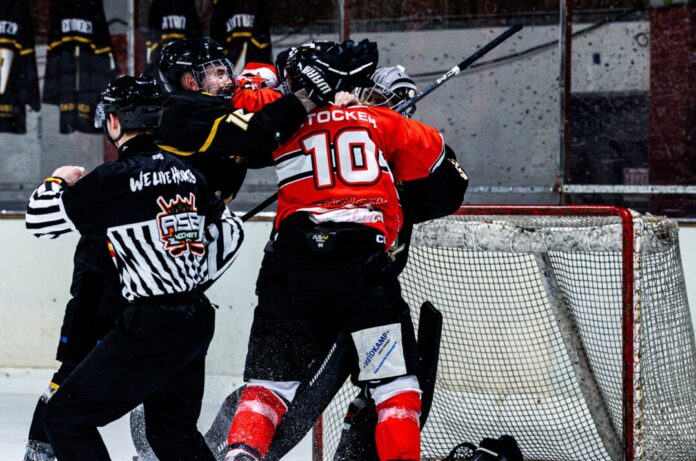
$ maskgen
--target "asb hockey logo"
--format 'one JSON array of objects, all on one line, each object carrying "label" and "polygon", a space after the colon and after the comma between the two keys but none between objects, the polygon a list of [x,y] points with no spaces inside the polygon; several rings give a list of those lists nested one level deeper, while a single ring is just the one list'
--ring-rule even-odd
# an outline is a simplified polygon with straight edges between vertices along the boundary
[{"label": "asb hockey logo", "polygon": [[164,243],[164,247],[172,256],[177,257],[189,252],[200,256],[204,255],[205,250],[201,232],[202,222],[195,205],[195,196],[191,193],[188,198],[184,198],[177,194],[176,198],[168,202],[162,197],[157,198],[157,202],[162,211],[156,216],[161,239]]}]

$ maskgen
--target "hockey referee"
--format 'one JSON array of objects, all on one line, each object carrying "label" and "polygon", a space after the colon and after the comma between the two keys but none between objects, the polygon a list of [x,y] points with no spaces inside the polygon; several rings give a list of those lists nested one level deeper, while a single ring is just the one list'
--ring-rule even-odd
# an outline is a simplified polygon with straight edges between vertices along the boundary
[{"label": "hockey referee", "polygon": [[201,176],[184,161],[156,148],[152,134],[161,116],[161,93],[155,80],[148,77],[121,76],[112,81],[102,95],[97,112],[97,124],[103,126],[108,137],[118,149],[118,161],[102,164],[88,175],[81,167],[61,166],[34,191],[27,207],[26,223],[28,230],[38,237],[55,238],[71,231],[107,239],[111,254],[120,276],[123,295],[130,303],[119,320],[117,327],[107,335],[65,381],[47,405],[44,423],[50,441],[59,460],[109,460],[109,455],[97,429],[119,418],[141,403],[145,405],[148,440],[159,458],[165,460],[214,460],[196,426],[203,394],[205,356],[214,331],[214,310],[200,288],[221,275],[235,257],[243,238],[241,223],[207,187]]}]

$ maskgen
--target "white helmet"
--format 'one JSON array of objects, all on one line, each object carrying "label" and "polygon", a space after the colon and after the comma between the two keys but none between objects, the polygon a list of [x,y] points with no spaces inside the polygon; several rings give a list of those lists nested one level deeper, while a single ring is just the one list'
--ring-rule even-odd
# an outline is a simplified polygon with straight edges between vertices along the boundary
[{"label": "white helmet", "polygon": [[[417,88],[415,83],[411,77],[406,73],[403,66],[398,65],[393,67],[382,67],[377,69],[370,79],[375,83],[372,87],[358,89],[356,93],[361,102],[376,105],[387,105],[392,108],[397,104],[412,97],[416,94]],[[410,117],[415,111],[415,106],[411,106],[403,115]]]}]

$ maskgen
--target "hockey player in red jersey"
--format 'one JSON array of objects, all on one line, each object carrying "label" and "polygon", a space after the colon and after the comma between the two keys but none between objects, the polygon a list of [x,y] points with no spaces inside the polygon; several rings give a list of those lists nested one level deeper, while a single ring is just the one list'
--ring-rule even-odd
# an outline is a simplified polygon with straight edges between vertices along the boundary
[{"label": "hockey player in red jersey", "polygon": [[[438,130],[408,119],[385,107],[355,106],[349,108],[323,107],[311,111],[301,129],[273,153],[279,184],[279,202],[272,240],[267,248],[257,284],[259,303],[254,316],[245,371],[247,386],[243,392],[230,430],[228,460],[259,460],[265,457],[277,427],[312,364],[322,359],[340,332],[351,335],[354,351],[353,382],[368,391],[377,406],[378,420],[375,437],[380,460],[420,460],[420,430],[418,416],[421,409],[418,354],[408,307],[404,302],[386,250],[395,239],[404,221],[395,182],[417,182],[431,177],[444,161],[446,148]],[[297,84],[305,63],[301,61],[287,69],[292,83]]]}]

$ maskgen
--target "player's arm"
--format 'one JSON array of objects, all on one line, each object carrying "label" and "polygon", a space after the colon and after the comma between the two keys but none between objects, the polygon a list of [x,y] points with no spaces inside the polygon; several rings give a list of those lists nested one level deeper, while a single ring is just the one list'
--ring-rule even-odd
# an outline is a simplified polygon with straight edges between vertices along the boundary
[{"label": "player's arm", "polygon": [[404,181],[398,186],[400,193],[400,199],[404,215],[413,224],[442,217],[452,214],[461,206],[468,183],[468,176],[458,163],[454,152],[449,146],[445,145],[445,152],[443,161],[432,170],[426,177],[409,181]]},{"label": "player's arm", "polygon": [[75,231],[89,235],[100,235],[99,217],[95,205],[102,196],[102,189],[98,173],[94,172],[87,175],[82,167],[64,166],[57,169],[54,174],[37,187],[31,196],[27,206],[26,215],[26,229],[38,238],[56,238],[64,234]]},{"label": "player's arm", "polygon": [[308,110],[299,97],[293,94],[288,94],[265,106],[257,113],[248,113],[243,109],[238,109],[217,119],[217,126],[212,127],[209,142],[201,147],[201,152],[230,150],[231,145],[236,153],[249,156],[251,161],[261,153],[269,153],[276,149],[278,145],[288,139],[300,126],[304,122]]},{"label": "player's arm", "polygon": [[468,183],[468,176],[457,162],[455,153],[444,141],[437,130],[417,121],[397,116],[388,118],[395,126],[392,132],[401,134],[386,142],[388,147],[390,142],[393,146],[387,159],[391,166],[400,192],[400,200],[406,220],[412,223],[416,223],[449,215],[458,209],[462,202]]}]

